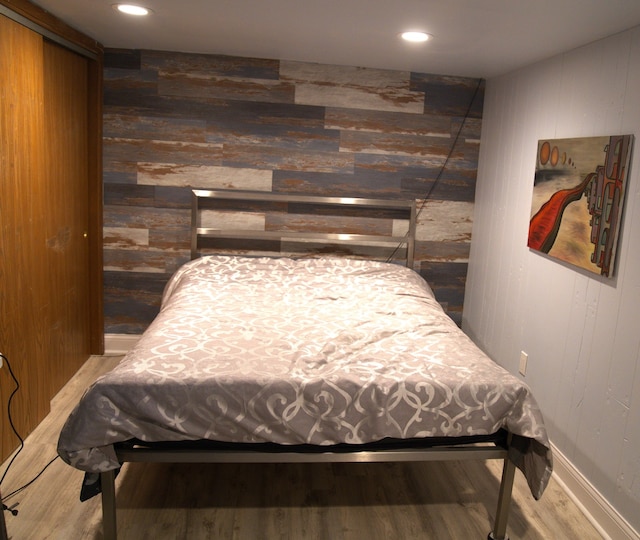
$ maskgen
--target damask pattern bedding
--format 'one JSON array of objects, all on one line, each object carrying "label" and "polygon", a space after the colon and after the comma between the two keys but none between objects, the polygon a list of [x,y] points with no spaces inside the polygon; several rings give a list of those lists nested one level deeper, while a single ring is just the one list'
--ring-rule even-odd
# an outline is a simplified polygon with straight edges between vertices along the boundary
[{"label": "damask pattern bedding", "polygon": [[426,282],[416,272],[394,264],[339,258],[301,259],[210,256],[188,262],[172,277],[164,292],[160,314],[117,368],[93,383],[63,426],[57,451],[67,463],[87,472],[101,472],[119,467],[113,444],[132,439],[147,441],[211,440],[242,443],[271,442],[286,445],[361,444],[391,438],[455,437],[490,434],[503,428],[518,437],[520,453],[511,457],[526,476],[533,495],[538,499],[548,482],[552,468],[549,444],[541,413],[528,387],[484,355],[441,309]]}]

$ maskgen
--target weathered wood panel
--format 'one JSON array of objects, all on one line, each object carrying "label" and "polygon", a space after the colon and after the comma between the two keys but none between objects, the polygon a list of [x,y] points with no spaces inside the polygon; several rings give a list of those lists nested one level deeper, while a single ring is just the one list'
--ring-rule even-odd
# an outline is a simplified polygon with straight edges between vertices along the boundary
[{"label": "weathered wood panel", "polygon": [[[190,188],[249,189],[319,195],[429,199],[420,218],[416,268],[428,278],[456,321],[460,320],[469,247],[480,136],[484,82],[473,79],[362,68],[224,56],[153,51],[107,50],[105,55],[104,168],[105,210],[104,236],[106,281],[105,302],[105,332],[137,333],[145,328],[157,310],[162,284],[182,261],[188,260]],[[275,211],[254,223],[256,227],[281,228],[302,224],[309,229],[347,226],[356,233],[390,226],[372,216],[358,218],[310,217],[289,208],[289,214]],[[206,219],[214,222],[246,219],[240,212],[213,212]]]}]

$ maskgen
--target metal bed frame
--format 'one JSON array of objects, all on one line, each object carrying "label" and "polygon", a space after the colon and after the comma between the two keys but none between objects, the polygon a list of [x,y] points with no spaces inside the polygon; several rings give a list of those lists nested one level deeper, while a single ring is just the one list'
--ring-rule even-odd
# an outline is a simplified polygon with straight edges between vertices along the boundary
[{"label": "metal bed frame", "polygon": [[[425,446],[396,447],[375,449],[376,445],[366,445],[364,450],[357,446],[351,449],[341,447],[337,449],[319,447],[303,452],[290,451],[287,447],[275,451],[271,445],[261,452],[252,445],[250,450],[237,449],[242,444],[226,445],[219,449],[185,445],[169,445],[166,449],[159,445],[116,445],[116,454],[121,462],[184,463],[240,463],[244,464],[267,463],[355,463],[453,461],[503,459],[503,468],[493,529],[488,534],[488,540],[507,540],[506,531],[516,466],[509,456],[511,435],[504,437],[486,438],[486,444],[453,444],[429,446],[429,440],[425,440]],[[116,496],[115,484],[116,470],[111,470],[100,474],[102,497],[103,532],[105,540],[117,540]]]},{"label": "metal bed frame", "polygon": [[[394,255],[404,245],[406,266],[412,268],[414,263],[415,239],[417,217],[415,201],[368,198],[328,197],[280,194],[268,192],[225,190],[192,190],[191,239],[191,259],[197,258],[200,240],[207,239],[264,240],[275,240],[279,251],[284,241],[301,244],[315,242],[327,245],[355,248],[369,243],[384,248],[394,248]],[[375,211],[389,211],[399,213],[400,219],[408,220],[408,232],[402,236],[394,236],[391,231],[387,234],[338,233],[313,230],[257,230],[201,227],[201,218],[203,205],[223,202],[229,205],[254,205],[260,208],[272,206],[280,206],[280,212],[290,212],[293,208],[302,213],[314,215],[331,208],[371,214]],[[254,208],[253,212],[259,211]]]},{"label": "metal bed frame", "polygon": [[[323,197],[229,190],[192,190],[191,259],[198,257],[202,240],[230,240],[239,242],[258,239],[273,242],[278,249],[286,242],[314,243],[347,245],[350,249],[360,245],[374,244],[393,251],[392,256],[397,259],[397,252],[402,250],[406,266],[412,268],[414,263],[416,220],[416,201],[336,197]],[[302,452],[298,448],[279,445],[205,444],[167,444],[123,443],[115,446],[119,462],[193,463],[314,463],[340,462],[353,463],[449,461],[500,459],[504,462],[493,529],[488,535],[488,540],[505,540],[511,496],[516,466],[509,456],[512,439],[510,434],[502,432],[490,436],[477,438],[471,444],[468,438],[415,441],[392,445],[339,445],[335,447],[305,447]],[[346,208],[350,212],[378,212],[408,221],[408,233],[403,236],[352,233],[346,234],[332,232],[277,230],[220,229],[202,226],[201,214],[203,209],[212,208],[212,204],[222,204],[221,212],[244,205],[254,212],[265,205],[273,211],[297,214],[302,207],[308,207],[310,213],[318,209],[333,211]],[[115,470],[100,473],[104,539],[115,540],[117,536]]]}]

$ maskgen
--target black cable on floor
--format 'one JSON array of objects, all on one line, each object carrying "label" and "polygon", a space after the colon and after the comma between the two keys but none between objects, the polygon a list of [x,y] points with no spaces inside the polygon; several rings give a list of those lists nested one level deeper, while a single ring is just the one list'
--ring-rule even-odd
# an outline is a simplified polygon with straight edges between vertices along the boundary
[{"label": "black cable on floor", "polygon": [[[11,413],[11,405],[14,397],[20,388],[20,384],[13,371],[10,363],[8,359],[4,354],[0,353],[0,357],[6,364],[9,372],[15,384],[15,387],[8,400],[7,408],[8,420],[13,432],[20,442],[20,446],[9,462],[0,480],[0,487],[9,470],[18,456],[24,448],[24,440],[18,432],[13,421]],[[10,511],[12,515],[16,516],[19,512],[13,507],[8,507],[5,503],[6,500],[19,493],[34,483],[59,456],[56,456],[44,466],[42,470],[31,480],[22,486],[2,497],[2,511],[6,510]]]}]

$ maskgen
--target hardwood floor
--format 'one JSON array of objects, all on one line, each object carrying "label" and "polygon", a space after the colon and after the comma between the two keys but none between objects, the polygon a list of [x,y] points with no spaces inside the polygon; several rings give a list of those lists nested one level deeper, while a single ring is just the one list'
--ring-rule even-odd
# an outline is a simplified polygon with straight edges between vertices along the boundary
[{"label": "hardwood floor", "polygon": [[[500,471],[500,462],[450,462],[435,463],[211,465],[173,464],[127,464],[116,480],[118,499],[118,536],[120,540],[163,539],[311,539],[315,540],[408,539],[485,539],[490,530],[495,509]],[[83,474],[57,459],[35,483],[5,502],[19,511],[17,517],[5,512],[9,538],[16,540],[29,539],[81,540],[102,538],[100,497],[81,503],[78,499]],[[580,511],[553,480],[540,502],[532,498],[521,473],[517,472],[508,530],[511,540],[524,539],[597,539],[601,537]],[[87,385],[119,359],[113,357],[92,357],[54,399],[51,413],[26,440],[24,449],[13,465],[2,486],[4,497],[28,481],[54,457],[59,429],[67,415]]]}]

